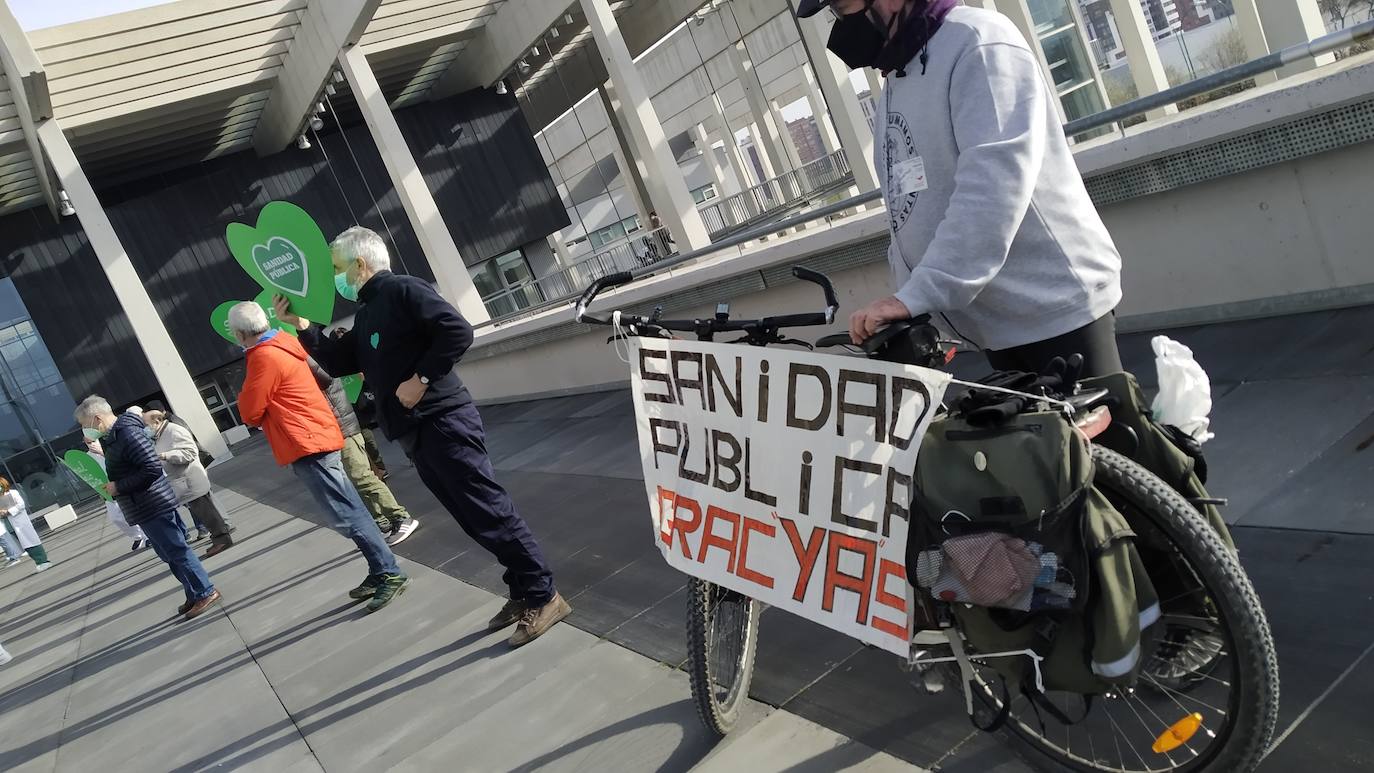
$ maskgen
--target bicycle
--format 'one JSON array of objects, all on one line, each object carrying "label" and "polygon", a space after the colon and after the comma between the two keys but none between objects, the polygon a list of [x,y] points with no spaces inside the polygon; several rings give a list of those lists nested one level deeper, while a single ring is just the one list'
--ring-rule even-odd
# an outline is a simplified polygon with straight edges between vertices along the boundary
[{"label": "bicycle", "polygon": [[[1094,485],[1126,519],[1137,535],[1136,546],[1159,593],[1162,612],[1154,642],[1134,687],[1113,689],[1098,696],[1048,692],[1011,694],[988,661],[1002,654],[981,654],[968,647],[946,602],[923,599],[928,617],[913,639],[910,659],[925,689],[934,692],[952,678],[964,686],[971,718],[982,730],[1004,725],[1044,756],[1070,769],[1088,771],[1253,770],[1266,753],[1278,715],[1277,657],[1262,606],[1234,552],[1187,499],[1128,457],[1093,442]],[[690,579],[687,626],[690,687],[704,725],[722,737],[737,723],[752,680],[762,602],[697,578]],[[678,331],[708,342],[724,332],[744,334],[732,342],[755,346],[812,344],[783,335],[784,328],[831,324],[839,305],[832,285],[823,274],[794,266],[793,276],[821,287],[826,303],[825,311],[750,319],[730,319],[728,304],[719,304],[713,318],[663,320],[660,307],[648,316],[618,313],[608,317],[589,314],[586,307],[603,291],[632,280],[628,272],[599,278],[586,288],[574,309],[578,322],[617,326],[616,335],[664,337]],[[845,333],[821,337],[815,346],[854,348],[867,357],[938,369],[947,367],[954,350],[925,316],[889,326],[856,348]],[[1062,397],[1075,407],[1075,422],[1091,439],[1111,424],[1104,389],[1087,393],[1068,384]]]}]

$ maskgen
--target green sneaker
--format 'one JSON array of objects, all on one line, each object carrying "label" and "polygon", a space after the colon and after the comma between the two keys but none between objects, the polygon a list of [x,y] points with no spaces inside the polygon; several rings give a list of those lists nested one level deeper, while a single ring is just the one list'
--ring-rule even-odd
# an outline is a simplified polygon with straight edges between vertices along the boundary
[{"label": "green sneaker", "polygon": [[403,593],[408,585],[409,579],[406,575],[390,574],[382,575],[373,595],[367,606],[369,612],[375,612],[386,606],[396,597]]},{"label": "green sneaker", "polygon": [[349,591],[349,597],[356,600],[362,600],[372,598],[377,591],[378,587],[382,584],[382,580],[379,576],[369,575],[359,586]]}]

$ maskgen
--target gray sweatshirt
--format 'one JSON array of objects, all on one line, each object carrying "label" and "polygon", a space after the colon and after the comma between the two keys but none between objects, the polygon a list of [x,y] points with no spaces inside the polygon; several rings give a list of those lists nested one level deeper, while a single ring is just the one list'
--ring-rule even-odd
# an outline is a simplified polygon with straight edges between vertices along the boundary
[{"label": "gray sweatshirt", "polygon": [[1120,256],[1088,196],[1062,130],[1051,92],[1024,37],[1004,15],[957,5],[929,42],[925,74],[917,60],[908,65],[906,77],[889,76],[878,104],[876,125],[885,134],[875,144],[875,165],[887,202],[892,238],[888,254],[898,297],[912,314],[944,312],[960,334],[989,349],[1004,349],[1052,338],[1087,324],[1113,310],[1120,301]]}]

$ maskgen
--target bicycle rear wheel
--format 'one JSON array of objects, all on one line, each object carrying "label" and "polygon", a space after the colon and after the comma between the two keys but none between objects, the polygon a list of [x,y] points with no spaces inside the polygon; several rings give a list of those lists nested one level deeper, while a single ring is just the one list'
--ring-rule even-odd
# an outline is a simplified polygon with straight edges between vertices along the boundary
[{"label": "bicycle rear wheel", "polygon": [[[1090,698],[1070,693],[1050,692],[1034,700],[1014,688],[1008,693],[991,667],[977,667],[980,685],[974,692],[994,713],[1009,703],[1008,728],[1044,755],[1071,770],[1140,773],[1146,771],[1253,771],[1268,748],[1277,719],[1279,690],[1276,653],[1267,621],[1257,596],[1235,553],[1226,548],[1212,526],[1179,494],[1135,462],[1108,449],[1094,445],[1095,484],[1124,515],[1138,535],[1136,543],[1160,598],[1161,618],[1155,625],[1152,646],[1146,649],[1137,686]],[[1156,752],[1153,745],[1178,722],[1187,723],[1200,716],[1200,726],[1179,746]]]},{"label": "bicycle rear wheel", "polygon": [[687,634],[689,654],[688,668],[694,700],[701,718],[707,728],[721,737],[726,735],[738,720],[741,709],[747,699],[754,668],[761,604],[755,600],[706,581],[692,578],[689,583]]}]

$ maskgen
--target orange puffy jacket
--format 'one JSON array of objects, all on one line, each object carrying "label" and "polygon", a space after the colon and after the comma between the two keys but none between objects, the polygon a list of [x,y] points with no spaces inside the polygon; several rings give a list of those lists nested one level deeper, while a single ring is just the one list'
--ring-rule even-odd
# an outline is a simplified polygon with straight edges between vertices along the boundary
[{"label": "orange puffy jacket", "polygon": [[238,397],[238,408],[243,421],[250,426],[260,426],[265,433],[278,463],[286,466],[305,456],[342,450],[344,441],[337,420],[306,362],[306,352],[295,337],[279,333],[247,350],[247,376]]}]

